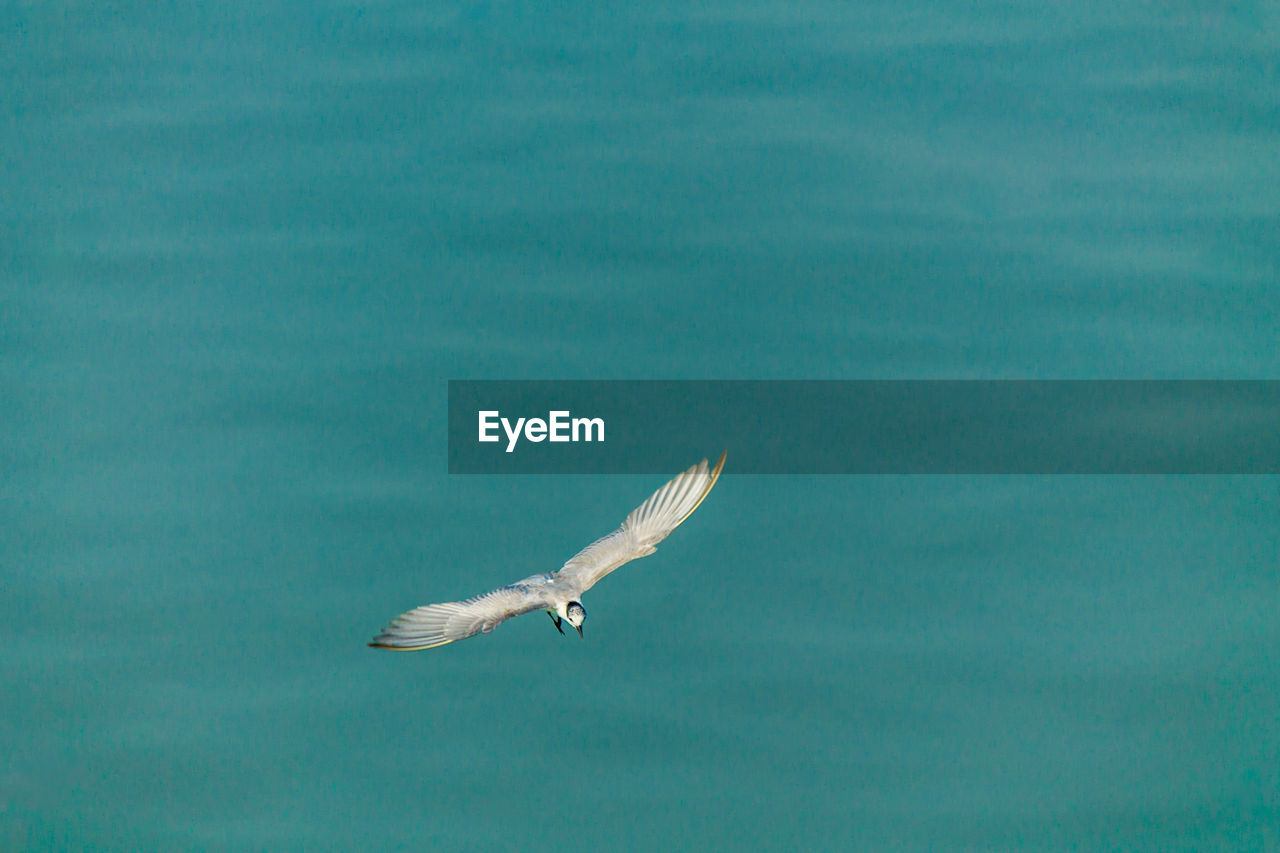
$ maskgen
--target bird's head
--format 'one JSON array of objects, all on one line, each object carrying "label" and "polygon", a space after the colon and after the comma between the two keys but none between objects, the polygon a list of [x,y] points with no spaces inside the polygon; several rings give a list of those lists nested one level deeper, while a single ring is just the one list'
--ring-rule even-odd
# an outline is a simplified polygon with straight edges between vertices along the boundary
[{"label": "bird's head", "polygon": [[586,611],[580,602],[576,601],[570,601],[566,607],[564,618],[576,629],[581,637],[582,635],[582,625],[585,619]]}]

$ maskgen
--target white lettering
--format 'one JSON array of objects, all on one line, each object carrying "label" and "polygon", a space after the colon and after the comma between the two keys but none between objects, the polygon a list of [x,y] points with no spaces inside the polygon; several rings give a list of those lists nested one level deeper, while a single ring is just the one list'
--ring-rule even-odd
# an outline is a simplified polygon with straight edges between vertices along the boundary
[{"label": "white lettering", "polygon": [[490,419],[499,415],[498,411],[479,411],[479,442],[495,442],[499,441],[499,436],[495,434],[490,435],[489,430],[498,428],[498,424]]},{"label": "white lettering", "polygon": [[570,437],[566,429],[571,425],[567,419],[570,413],[567,411],[560,410],[549,412],[549,440],[553,442],[566,442],[570,441]]},{"label": "white lettering", "polygon": [[604,418],[572,418],[569,410],[553,410],[548,413],[548,418],[518,418],[513,422],[496,410],[478,411],[478,441],[488,443],[501,441],[501,437],[497,432],[499,425],[507,438],[505,452],[512,453],[522,437],[533,443],[539,443],[545,440],[556,442],[604,441]]},{"label": "white lettering", "polygon": [[[585,441],[589,442],[593,441],[592,434],[592,428],[595,427],[597,431],[597,437],[593,440],[603,442],[604,440],[604,422],[602,418],[574,418],[572,421],[572,441],[576,442],[581,441]],[[583,426],[584,438],[579,439],[578,432],[580,426]]]},{"label": "white lettering", "polygon": [[510,423],[507,418],[501,418],[501,422],[509,440],[506,452],[512,452],[517,442],[520,431],[525,421],[525,418],[519,418],[516,422],[514,429],[512,429]]}]

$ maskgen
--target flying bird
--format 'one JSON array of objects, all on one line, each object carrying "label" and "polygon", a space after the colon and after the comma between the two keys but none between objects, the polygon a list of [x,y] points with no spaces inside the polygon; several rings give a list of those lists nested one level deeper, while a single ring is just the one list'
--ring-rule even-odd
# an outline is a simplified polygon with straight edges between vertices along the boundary
[{"label": "flying bird", "polygon": [[626,517],[619,529],[587,546],[555,572],[540,573],[468,600],[420,606],[397,617],[369,645],[376,648],[408,651],[432,648],[491,631],[507,619],[537,610],[546,610],[558,631],[563,634],[562,622],[567,622],[581,634],[586,613],[580,596],[607,575],[629,561],[652,554],[659,543],[692,514],[715,485],[727,455],[723,453],[711,471],[705,459],[672,479]]}]

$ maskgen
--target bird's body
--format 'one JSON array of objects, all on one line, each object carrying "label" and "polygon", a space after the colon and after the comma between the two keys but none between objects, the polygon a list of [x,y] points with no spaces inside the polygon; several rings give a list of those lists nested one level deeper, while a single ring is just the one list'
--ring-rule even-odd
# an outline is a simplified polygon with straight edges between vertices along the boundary
[{"label": "bird's body", "polygon": [[404,651],[432,648],[492,630],[504,620],[539,609],[548,611],[558,630],[563,619],[580,632],[585,613],[580,596],[606,575],[627,562],[653,553],[657,545],[689,516],[705,498],[720,475],[726,457],[723,453],[714,469],[709,471],[706,459],[674,478],[633,511],[618,529],[584,548],[557,572],[540,573],[467,600],[426,605],[407,612],[396,618],[369,646]]}]

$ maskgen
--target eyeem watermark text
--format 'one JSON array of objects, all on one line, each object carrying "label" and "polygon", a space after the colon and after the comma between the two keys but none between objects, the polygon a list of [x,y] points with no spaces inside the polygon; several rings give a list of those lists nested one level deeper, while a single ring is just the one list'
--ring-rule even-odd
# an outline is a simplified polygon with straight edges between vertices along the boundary
[{"label": "eyeem watermark text", "polygon": [[554,442],[604,442],[604,420],[600,418],[585,418],[571,417],[570,411],[550,411],[547,418],[517,418],[513,424],[510,419],[501,416],[498,410],[480,410],[478,414],[478,441],[483,442],[500,442],[499,427],[506,434],[507,442],[506,452],[511,454],[522,435],[528,441],[538,443],[547,440]]}]

